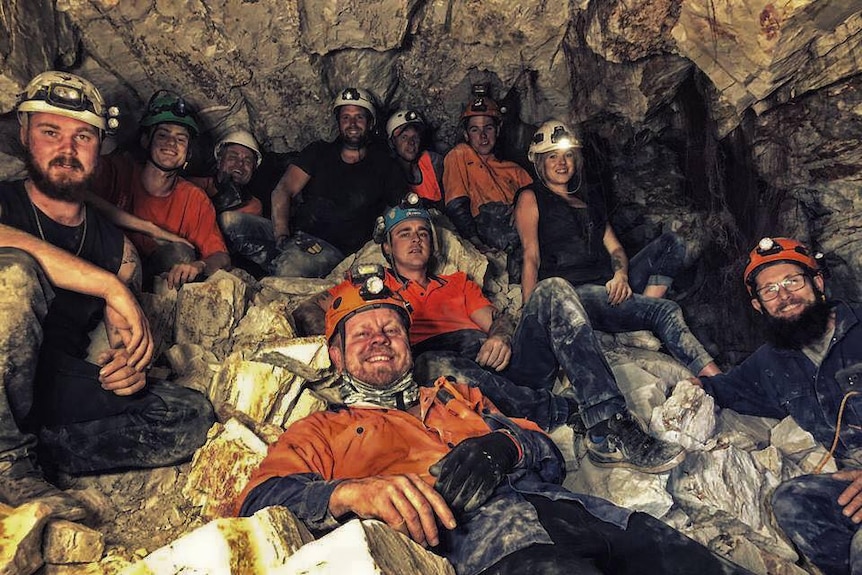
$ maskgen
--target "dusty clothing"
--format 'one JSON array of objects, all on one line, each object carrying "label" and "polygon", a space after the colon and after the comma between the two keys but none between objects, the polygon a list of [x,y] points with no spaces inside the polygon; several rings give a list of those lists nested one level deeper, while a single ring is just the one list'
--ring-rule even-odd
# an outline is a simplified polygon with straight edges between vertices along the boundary
[{"label": "dusty clothing", "polygon": [[[854,367],[862,371],[862,305],[836,302],[834,306],[836,317],[835,331],[825,357],[818,367],[802,351],[779,349],[767,344],[762,346],[743,362],[725,374],[702,379],[705,390],[716,399],[718,405],[745,414],[777,418],[792,416],[799,425],[814,435],[815,439],[827,446],[832,442],[841,401],[844,394],[855,387],[849,378],[840,376],[841,370]],[[853,396],[848,399],[843,416],[843,423],[836,453],[837,459],[856,459],[854,466],[862,468],[862,426],[862,396]]]},{"label": "dusty clothing", "polygon": [[[767,344],[726,374],[702,379],[704,389],[714,397],[718,405],[745,414],[777,418],[791,417],[821,443],[828,446],[832,443],[841,402],[846,393],[855,389],[862,373],[862,305],[835,302],[835,328],[826,353],[818,367],[803,351],[779,349]],[[853,542],[860,528],[842,514],[836,498],[848,484],[824,475],[808,475],[786,481],[777,488],[772,499],[774,513],[781,527],[807,557],[826,574],[848,574],[862,569],[862,541]],[[862,396],[849,396],[844,410],[841,430],[835,455],[840,467],[862,469]]]},{"label": "dusty clothing", "polygon": [[604,283],[612,277],[609,257],[602,241],[607,221],[601,197],[589,196],[587,208],[574,208],[538,182],[529,187],[535,191],[539,213],[538,232],[540,260],[539,279],[558,277],[566,280],[573,285],[593,327],[597,330],[610,333],[650,330],[659,338],[673,356],[695,374],[714,360],[687,326],[680,306],[673,301],[640,295],[648,285],[670,286],[682,267],[686,251],[682,240],[674,233],[668,232],[653,240],[629,261],[629,283],[635,294],[619,305],[610,305]]},{"label": "dusty clothing", "polygon": [[[120,230],[105,220],[96,210],[86,205],[86,228],[82,225],[75,228],[56,223],[31,203],[24,186],[24,181],[0,183],[0,222],[39,237],[44,233],[43,239],[71,253],[78,253],[81,258],[115,274],[119,271],[122,260],[124,238]],[[52,310],[43,323],[45,347],[81,359],[86,357],[90,339],[88,334],[97,326],[103,315],[104,301],[98,298],[55,287]]]},{"label": "dusty clothing", "polygon": [[[243,204],[228,211],[230,211],[248,214],[256,216],[263,216],[263,206],[260,199],[248,193],[248,197],[244,197]],[[204,190],[208,197],[212,198],[217,195],[219,191],[216,186],[216,178],[212,176],[198,177],[190,177],[185,178],[190,182],[195,185]]]},{"label": "dusty clothing", "polygon": [[[223,211],[217,214],[217,222],[231,256],[242,256],[255,264],[269,274],[274,274],[272,263],[279,254],[277,249],[271,220],[262,216],[263,210],[261,200],[251,195],[241,206]],[[218,193],[214,177],[190,177],[189,181],[204,190],[210,198]]]},{"label": "dusty clothing", "polygon": [[[188,459],[205,440],[207,431],[215,418],[209,401],[198,392],[170,384],[153,384],[131,396],[121,397],[102,389],[98,380],[99,367],[65,351],[55,344],[57,337],[42,328],[51,324],[63,301],[47,281],[38,263],[27,252],[4,247],[0,251],[0,283],[10,289],[0,290],[0,312],[8,329],[0,330],[0,371],[3,375],[3,391],[0,395],[0,463],[30,458],[34,454],[38,435],[40,454],[54,467],[71,474],[83,474],[133,467],[152,467],[175,464]],[[73,341],[82,341],[87,333],[86,324],[66,326],[74,332]],[[97,211],[87,217],[99,218]]]},{"label": "dusty clothing", "polygon": [[521,446],[522,458],[479,509],[458,515],[458,528],[440,531],[441,544],[432,550],[450,560],[459,575],[532,573],[536,575],[561,575],[571,573],[607,573],[688,574],[695,570],[706,575],[747,573],[658,521],[623,509],[601,499],[568,491],[561,486],[566,467],[558,448],[530,422],[506,418],[473,387],[452,383],[441,377],[429,387],[421,387],[419,416],[393,409],[337,406],[293,424],[272,447],[241,497],[240,515],[248,515],[268,505],[285,505],[316,533],[337,527],[338,522],[328,510],[331,494],[343,479],[415,473],[431,485],[435,482],[427,469],[465,439],[500,430],[511,432]]},{"label": "dusty clothing", "polygon": [[587,206],[583,208],[575,208],[540,182],[535,182],[527,188],[534,191],[539,215],[538,230],[538,239],[540,247],[539,280],[549,277],[561,277],[567,279],[574,287],[586,283],[604,284],[613,276],[610,257],[603,243],[603,238],[608,220],[603,196],[598,188],[590,186],[584,199]]},{"label": "dusty clothing", "polygon": [[482,158],[466,143],[458,143],[444,158],[444,186],[447,203],[459,197],[467,197],[470,201],[470,209],[473,217],[477,216],[482,205],[490,203],[500,203],[511,206],[514,201],[516,191],[530,183],[533,179],[524,169],[514,162],[497,159],[493,156],[486,160]]},{"label": "dusty clothing", "polygon": [[364,159],[354,164],[345,163],[341,157],[341,141],[337,140],[333,142],[315,142],[306,147],[293,164],[308,175],[310,179],[292,207],[293,215],[291,226],[292,231],[300,230],[312,236],[323,240],[344,254],[350,254],[356,251],[371,239],[376,217],[384,211],[386,207],[396,205],[404,197],[406,190],[406,181],[402,170],[388,152],[377,146],[368,146]]},{"label": "dusty clothing", "polygon": [[523,450],[522,461],[480,509],[459,519],[459,527],[450,532],[444,531],[438,552],[447,557],[461,575],[478,573],[504,556],[534,544],[551,544],[551,539],[537,519],[535,508],[525,499],[525,494],[535,494],[554,500],[566,499],[581,501],[594,515],[619,526],[625,526],[629,512],[600,499],[569,492],[560,486],[565,472],[565,464],[556,446],[529,421],[507,419],[474,388],[440,379],[432,387],[420,388],[421,417],[397,410],[372,407],[334,407],[329,411],[314,414],[292,425],[272,447],[241,496],[240,515],[249,515],[268,505],[285,505],[314,531],[329,530],[339,525],[328,509],[330,495],[340,481],[349,478],[415,473],[433,485],[428,468],[463,440],[499,429],[509,430],[518,438]]},{"label": "dusty clothing", "polygon": [[[179,176],[171,194],[165,197],[155,197],[147,193],[142,184],[141,173],[144,167],[123,154],[114,154],[101,157],[96,183],[96,193],[123,209],[166,230],[183,237],[195,246],[200,258],[204,259],[216,253],[228,251],[218,227],[214,208],[203,190]],[[158,243],[150,237],[132,232],[129,236],[142,257],[147,258],[157,249]]]},{"label": "dusty clothing", "polygon": [[442,180],[443,174],[443,159],[438,153],[425,150],[420,156],[418,162],[418,167],[420,174],[419,182],[414,182],[408,181],[408,186],[410,190],[416,193],[421,198],[426,200],[426,206],[443,208],[444,197]]}]

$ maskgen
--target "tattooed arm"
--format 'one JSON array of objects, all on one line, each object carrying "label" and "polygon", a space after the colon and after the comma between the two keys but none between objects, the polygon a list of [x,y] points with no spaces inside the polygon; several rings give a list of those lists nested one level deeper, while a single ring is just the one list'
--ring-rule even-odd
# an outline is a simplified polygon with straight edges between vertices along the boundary
[{"label": "tattooed arm", "polygon": [[[144,388],[146,384],[145,366],[136,367],[131,364],[130,357],[125,344],[129,337],[128,328],[123,320],[106,305],[105,316],[105,326],[110,348],[98,356],[97,363],[102,366],[98,377],[104,389],[112,391],[118,395],[130,395]],[[118,278],[136,294],[140,294],[141,286],[141,266],[138,253],[129,239],[124,237],[124,246],[121,266],[117,274]],[[147,337],[152,347],[151,336],[147,324]]]},{"label": "tattooed arm", "polygon": [[605,284],[608,295],[608,302],[612,305],[617,305],[625,301],[631,297],[633,292],[628,280],[629,261],[623,247],[609,224],[607,224],[603,238],[603,244],[610,255],[614,274],[612,278]]}]

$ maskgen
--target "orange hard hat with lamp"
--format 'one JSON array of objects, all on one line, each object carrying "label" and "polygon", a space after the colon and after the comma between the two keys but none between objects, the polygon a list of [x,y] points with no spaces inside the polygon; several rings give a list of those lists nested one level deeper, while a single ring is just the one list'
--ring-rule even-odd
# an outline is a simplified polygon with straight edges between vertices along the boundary
[{"label": "orange hard hat with lamp", "polygon": [[359,264],[350,270],[347,281],[335,287],[332,294],[333,299],[325,315],[325,336],[327,343],[331,343],[333,337],[337,332],[343,335],[344,325],[348,319],[358,313],[372,309],[383,308],[393,309],[399,313],[405,325],[405,329],[409,329],[412,311],[408,302],[390,290],[385,284],[385,272],[383,266],[376,264]]},{"label": "orange hard hat with lamp", "polygon": [[757,274],[764,268],[770,265],[778,263],[791,263],[799,266],[812,277],[822,273],[820,262],[823,256],[819,253],[812,253],[804,244],[792,238],[780,237],[766,237],[761,239],[756,247],[750,252],[747,264],[744,271],[743,280],[752,298],[757,296],[755,284]]}]

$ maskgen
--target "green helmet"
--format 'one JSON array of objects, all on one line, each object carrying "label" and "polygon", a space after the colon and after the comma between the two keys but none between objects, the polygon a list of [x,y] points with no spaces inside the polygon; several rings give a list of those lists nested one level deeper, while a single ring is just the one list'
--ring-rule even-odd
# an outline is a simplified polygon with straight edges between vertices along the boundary
[{"label": "green helmet", "polygon": [[147,108],[140,122],[141,127],[148,128],[167,123],[185,126],[193,137],[197,136],[200,131],[192,109],[182,96],[167,90],[159,90],[152,95],[147,105]]}]

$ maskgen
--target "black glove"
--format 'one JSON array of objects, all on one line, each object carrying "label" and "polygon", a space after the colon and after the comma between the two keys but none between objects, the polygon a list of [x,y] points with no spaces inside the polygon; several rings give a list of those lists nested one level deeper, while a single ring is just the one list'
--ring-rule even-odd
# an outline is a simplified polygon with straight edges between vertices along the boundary
[{"label": "black glove", "polygon": [[430,467],[430,473],[437,478],[434,486],[453,510],[468,512],[475,510],[486,501],[506,475],[518,462],[519,450],[513,437],[501,432],[493,432],[483,436],[466,439],[460,443],[448,454]]},{"label": "black glove", "polygon": [[246,200],[244,193],[231,177],[226,177],[216,183],[217,193],[210,198],[217,213],[221,213],[241,206]]}]

